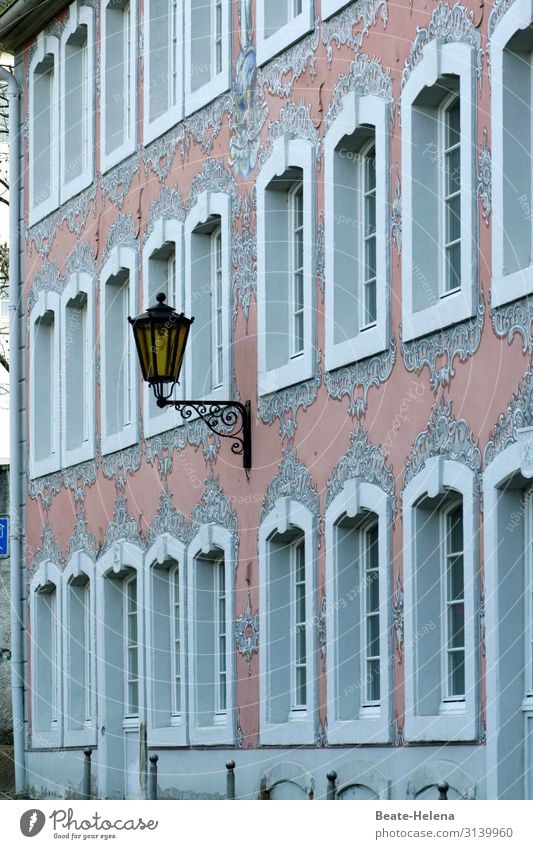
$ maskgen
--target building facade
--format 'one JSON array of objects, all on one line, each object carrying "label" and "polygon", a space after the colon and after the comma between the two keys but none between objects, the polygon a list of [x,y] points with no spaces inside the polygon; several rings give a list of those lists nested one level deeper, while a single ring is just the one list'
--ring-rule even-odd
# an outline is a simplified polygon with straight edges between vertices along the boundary
[{"label": "building facade", "polygon": [[[14,0],[0,17],[0,42],[15,53],[15,76],[21,90],[19,228],[12,250],[20,256],[19,341],[11,385],[18,393],[12,440],[19,457],[11,500],[18,524],[12,552],[22,588],[21,631],[14,656],[18,781],[34,795],[71,796],[80,792],[84,747],[93,748],[94,792],[101,797],[138,798],[146,795],[148,757],[157,752],[159,794],[171,798],[219,798],[225,795],[225,762],[235,760],[238,798],[325,798],[328,772],[335,770],[338,799],[437,798],[436,784],[448,781],[450,798],[533,798],[532,405],[531,127],[532,0],[457,3],[315,0],[81,0],[41,4]],[[212,434],[199,417],[183,422],[174,411],[160,410],[142,382],[127,317],[140,313],[162,291],[177,309],[195,317],[177,398],[252,401],[253,465],[248,476],[227,440]]]}]

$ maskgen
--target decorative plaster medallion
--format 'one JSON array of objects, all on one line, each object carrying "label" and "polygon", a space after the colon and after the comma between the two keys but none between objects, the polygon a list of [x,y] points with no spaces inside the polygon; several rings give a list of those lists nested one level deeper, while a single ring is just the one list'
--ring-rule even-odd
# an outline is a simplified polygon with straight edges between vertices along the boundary
[{"label": "decorative plaster medallion", "polygon": [[401,86],[402,91],[413,70],[420,61],[425,46],[430,42],[437,39],[442,42],[464,42],[470,44],[475,51],[476,71],[480,87],[482,82],[483,56],[480,33],[476,28],[474,20],[474,14],[458,2],[452,7],[443,0],[438,0],[427,28],[417,27],[417,34],[412,45],[409,57],[406,59],[402,75]]},{"label": "decorative plaster medallion", "polygon": [[496,424],[491,430],[487,444],[484,450],[484,466],[487,467],[498,454],[510,445],[517,442],[519,429],[533,427],[533,369],[528,369],[524,375],[523,379],[507,406],[506,411],[499,416]]},{"label": "decorative plaster medallion", "polygon": [[122,490],[126,487],[128,474],[133,475],[139,470],[141,463],[141,449],[140,444],[136,444],[125,449],[109,454],[102,456],[101,464],[104,477],[114,480],[117,490]]},{"label": "decorative plaster medallion", "polygon": [[67,548],[67,561],[75,551],[83,551],[95,562],[98,552],[98,546],[95,537],[87,528],[88,523],[86,517],[84,508],[77,510],[76,515],[73,533],[69,540]]},{"label": "decorative plaster medallion", "polygon": [[175,507],[172,501],[173,497],[172,493],[167,490],[163,490],[160,494],[158,509],[149,525],[147,535],[147,547],[149,547],[155,542],[156,538],[166,533],[184,543],[188,542],[190,535],[190,531],[186,524],[184,515]]},{"label": "decorative plaster medallion", "polygon": [[327,482],[325,503],[326,509],[330,506],[334,499],[341,491],[348,480],[357,479],[377,485],[395,501],[394,491],[395,481],[392,467],[388,465],[386,456],[380,447],[370,442],[366,431],[359,425],[350,435],[350,447],[335,465],[332,475]]},{"label": "decorative plaster medallion", "polygon": [[[332,43],[335,42],[337,49],[346,44],[355,51],[360,50],[364,37],[368,36],[370,28],[376,24],[379,14],[385,29],[388,19],[388,5],[387,0],[358,0],[345,10],[321,24],[321,40],[326,47],[328,66],[332,67],[333,51]],[[361,25],[360,29],[354,33],[354,27]]]},{"label": "decorative plaster medallion", "polygon": [[308,35],[260,69],[257,74],[257,84],[259,88],[267,87],[269,94],[284,98],[290,96],[298,79],[309,69],[310,76],[313,81],[316,76],[316,52],[319,43],[320,33],[317,18],[313,32]]},{"label": "decorative plaster medallion", "polygon": [[533,319],[533,298],[527,297],[491,310],[491,318],[494,331],[499,338],[507,336],[507,340],[510,345],[517,334],[522,337],[522,353],[533,352],[533,339],[531,326]]},{"label": "decorative plaster medallion", "polygon": [[402,582],[398,573],[392,608],[393,616],[393,633],[395,645],[395,655],[400,665],[403,661],[404,627],[404,592]]},{"label": "decorative plaster medallion", "polygon": [[179,190],[175,187],[170,188],[164,185],[161,189],[158,200],[154,201],[151,206],[147,217],[143,240],[144,245],[152,233],[157,222],[165,218],[175,219],[182,222],[185,220],[185,205]]},{"label": "decorative plaster medallion", "polygon": [[114,521],[109,523],[105,531],[103,543],[101,548],[99,554],[106,552],[117,542],[124,540],[128,541],[144,549],[143,540],[139,528],[138,520],[128,512],[127,498],[117,492],[113,511]]},{"label": "decorative plaster medallion", "polygon": [[486,225],[488,226],[492,208],[492,163],[491,152],[488,146],[488,132],[486,127],[483,131],[483,142],[478,155],[478,183],[477,192],[481,205],[482,215]]},{"label": "decorative plaster medallion", "polygon": [[252,613],[251,594],[248,590],[248,597],[244,613],[237,618],[235,624],[235,638],[238,651],[245,658],[248,669],[248,675],[251,676],[253,654],[258,653],[259,641],[259,612]]},{"label": "decorative plaster medallion", "polygon": [[443,456],[451,460],[455,460],[471,469],[474,473],[478,474],[481,467],[481,454],[479,448],[467,423],[464,419],[455,419],[452,415],[452,400],[446,402],[442,397],[439,402],[432,406],[432,415],[426,430],[419,433],[412,447],[410,455],[406,460],[404,478],[404,488],[423,469],[428,459],[437,456]]},{"label": "decorative plaster medallion", "polygon": [[257,405],[257,413],[263,423],[271,425],[277,417],[280,423],[279,431],[281,438],[290,440],[294,438],[297,427],[297,414],[300,407],[305,410],[315,402],[322,379],[319,365],[321,357],[320,353],[317,349],[315,363],[314,376],[309,380],[281,390],[270,395],[258,396]]},{"label": "decorative plaster medallion", "polygon": [[[448,385],[455,374],[454,359],[458,357],[463,363],[477,351],[481,340],[481,335],[484,322],[485,308],[482,294],[479,301],[476,315],[464,322],[448,327],[422,338],[405,342],[401,341],[401,349],[404,365],[406,369],[419,375],[424,367],[428,367],[430,375],[430,385],[433,390]],[[445,357],[445,364],[438,368],[437,361],[441,357]]]},{"label": "decorative plaster medallion", "polygon": [[42,562],[47,560],[51,561],[61,572],[65,565],[60,546],[54,537],[52,529],[47,520],[42,529],[40,546],[35,551],[29,560],[26,578],[28,587],[31,582],[31,580]]},{"label": "decorative plaster medallion", "polygon": [[316,269],[315,273],[317,278],[322,295],[322,299],[324,299],[325,289],[325,230],[324,215],[322,210],[319,215],[316,240],[316,254],[315,252]]},{"label": "decorative plaster medallion", "polygon": [[[229,499],[220,486],[219,477],[211,474],[205,481],[205,487],[201,497],[201,502],[195,506],[191,514],[191,534],[196,533],[202,524],[215,523],[227,529],[232,535],[235,547],[235,554],[238,547],[239,538],[237,516],[233,510]],[[235,569],[237,566],[237,559],[235,555]]]},{"label": "decorative plaster medallion", "polygon": [[201,419],[197,418],[180,426],[149,438],[144,441],[146,461],[151,465],[157,464],[159,474],[163,480],[167,478],[173,467],[173,456],[175,451],[182,451],[188,445],[195,447],[201,446],[204,458],[209,464],[216,460],[220,446],[220,439],[218,435],[213,433]]},{"label": "decorative plaster medallion", "polygon": [[343,109],[343,99],[350,92],[354,92],[362,96],[373,95],[380,97],[387,101],[390,119],[394,119],[394,99],[392,78],[390,70],[384,70],[379,59],[375,57],[370,57],[363,53],[358,53],[352,61],[347,75],[340,75],[334,87],[333,94],[326,116],[325,123],[327,131]]},{"label": "decorative plaster medallion", "polygon": [[261,524],[274,507],[279,498],[288,497],[299,502],[309,509],[314,517],[319,518],[320,512],[320,500],[317,488],[312,482],[311,474],[304,464],[298,460],[295,449],[291,447],[282,450],[282,459],[279,465],[279,473],[273,477],[267,487],[262,506],[260,520]]},{"label": "decorative plaster medallion", "polygon": [[[325,373],[324,381],[328,392],[331,397],[339,400],[348,395],[348,412],[353,417],[361,418],[366,412],[369,389],[373,386],[377,387],[388,379],[392,371],[396,358],[396,340],[393,334],[388,348],[385,352],[359,361],[350,365]],[[360,387],[362,392],[356,395],[356,390]]]},{"label": "decorative plaster medallion", "polygon": [[302,101],[298,104],[287,100],[280,111],[279,121],[273,121],[269,124],[267,141],[260,150],[258,159],[261,166],[265,163],[271,154],[274,143],[276,139],[287,135],[306,140],[312,144],[315,152],[317,168],[321,168],[321,151],[320,136],[315,124],[311,111],[311,106]]}]

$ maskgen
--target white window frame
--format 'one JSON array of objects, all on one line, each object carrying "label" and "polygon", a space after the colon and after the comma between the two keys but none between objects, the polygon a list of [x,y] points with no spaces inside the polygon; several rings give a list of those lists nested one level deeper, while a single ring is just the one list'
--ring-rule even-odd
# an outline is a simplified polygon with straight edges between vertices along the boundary
[{"label": "white window frame", "polygon": [[[146,659],[147,703],[147,729],[149,745],[188,746],[188,727],[187,634],[187,605],[186,582],[187,558],[185,546],[169,534],[165,533],[157,537],[145,556],[146,574],[146,623],[147,645]],[[154,570],[167,569],[169,584],[172,579],[172,573],[178,569],[180,601],[180,662],[181,684],[181,713],[177,715],[170,709],[167,724],[156,722],[156,712],[160,710],[161,696],[160,689],[163,685],[154,660],[156,620],[154,616]],[[170,620],[168,631],[172,651],[172,622]],[[169,611],[173,612],[171,606],[172,592],[169,586]],[[172,672],[168,686],[172,691],[174,684]],[[173,705],[173,696],[170,691],[169,704]],[[170,659],[169,668],[173,670],[173,663]]]},{"label": "white window frame", "polygon": [[[316,286],[314,257],[315,249],[316,186],[314,168],[314,150],[312,145],[304,140],[281,137],[275,141],[270,156],[259,173],[256,184],[257,206],[257,249],[258,323],[259,395],[265,395],[312,378],[314,369],[315,307],[315,290]],[[291,167],[302,169],[303,182],[304,236],[304,349],[300,356],[288,359],[286,363],[278,368],[267,369],[267,352],[269,344],[266,315],[266,300],[268,289],[266,270],[266,246],[268,235],[268,224],[265,206],[265,194],[270,184],[276,177],[280,177]]]},{"label": "white window frame", "polygon": [[[59,162],[60,111],[59,107],[60,45],[59,39],[53,36],[40,33],[36,42],[36,49],[31,61],[29,69],[29,167],[30,171],[29,188],[29,225],[32,226],[50,213],[59,206],[60,195]],[[34,197],[34,185],[35,137],[33,117],[34,91],[34,81],[36,69],[45,59],[49,55],[53,57],[53,77],[50,110],[52,158],[50,170],[51,181],[49,197],[37,204]]]},{"label": "white window frame", "polygon": [[321,0],[321,11],[322,19],[325,20],[335,14],[348,4],[350,0]]},{"label": "white window frame", "polygon": [[[183,18],[183,0],[167,0],[169,7],[169,15],[172,15],[171,41],[175,45],[168,70],[169,76],[169,92],[171,92],[171,79],[176,75],[176,102],[169,102],[167,110],[154,120],[150,122],[150,81],[152,70],[151,50],[146,49],[144,53],[144,75],[145,81],[143,93],[144,101],[144,116],[143,139],[145,146],[183,119],[183,43],[182,36],[184,23]],[[144,17],[144,42],[146,46],[150,45],[150,0],[145,0]],[[169,94],[170,100],[172,101],[172,94]]]},{"label": "white window frame", "polygon": [[[506,46],[513,36],[533,23],[533,0],[515,0],[498,23],[490,41],[491,97],[492,192],[492,262],[491,307],[497,307],[527,295],[533,292],[533,223],[530,229],[530,263],[526,268],[506,274],[504,264],[504,238],[506,226],[513,226],[506,219],[504,208],[504,189],[506,178],[504,171],[503,105],[504,97],[503,65]],[[533,184],[529,188],[529,202],[524,205],[522,214],[528,217],[531,225],[533,218],[531,206],[533,195]],[[530,157],[533,152],[533,145],[529,152]]]},{"label": "white window frame", "polygon": [[[222,239],[222,296],[223,300],[222,319],[223,363],[224,382],[210,391],[202,392],[201,399],[218,400],[228,400],[231,392],[232,357],[231,344],[232,321],[231,300],[231,201],[228,195],[216,192],[203,192],[187,216],[184,229],[185,241],[185,312],[188,317],[195,317],[195,298],[193,290],[193,281],[192,240],[197,229],[207,222],[210,217],[216,216],[220,219],[214,230],[220,228]],[[196,329],[194,321],[190,331],[187,353],[184,360],[185,382],[186,392],[198,398],[193,381],[194,338]],[[211,312],[211,339],[213,332],[213,316]],[[212,270],[210,283],[213,284]]]},{"label": "white window frame", "polygon": [[[478,559],[477,526],[478,509],[475,473],[456,461],[434,456],[428,460],[423,470],[408,484],[403,493],[404,538],[405,646],[413,646],[413,650],[404,652],[406,689],[405,700],[405,737],[409,742],[458,741],[471,741],[478,739],[479,729],[478,685],[479,651],[478,639],[479,627],[476,613],[478,602]],[[416,529],[415,514],[421,499],[447,496],[442,508],[445,512],[457,497],[462,498],[464,547],[465,673],[465,699],[457,702],[440,704],[439,713],[434,715],[422,715],[416,710],[418,680],[417,657],[417,644],[423,637],[417,636],[415,614],[417,607],[416,586],[417,580]],[[441,577],[440,540],[439,551],[435,553],[435,589],[441,599],[439,607],[442,616]],[[445,648],[441,640],[441,659]],[[445,685],[441,677],[441,688]]]},{"label": "white window frame", "polygon": [[[258,65],[262,65],[313,30],[314,24],[315,5],[314,0],[301,0],[302,9],[300,13],[289,18],[286,24],[267,37],[265,33],[265,10],[269,0],[256,0],[257,53],[257,59]],[[282,0],[292,5],[293,0]]]},{"label": "white window frame", "polygon": [[[260,629],[263,644],[267,646],[273,637],[270,633],[271,582],[270,575],[270,542],[273,536],[293,530],[298,535],[296,542],[303,538],[305,549],[306,571],[306,691],[307,702],[305,710],[292,710],[292,694],[286,721],[273,723],[270,719],[270,680],[269,657],[266,649],[260,656],[260,745],[315,745],[318,725],[317,697],[318,693],[317,668],[316,632],[313,626],[317,614],[316,605],[316,519],[305,506],[287,497],[281,497],[259,527],[259,551]],[[290,543],[288,545],[287,560],[291,559]]]},{"label": "white window frame", "polygon": [[[327,648],[328,742],[332,744],[390,743],[392,739],[392,671],[390,661],[392,650],[390,605],[392,549],[391,529],[392,525],[392,499],[376,485],[350,478],[344,485],[341,491],[333,500],[326,511],[326,595],[332,621],[327,622]],[[340,720],[338,708],[338,690],[342,685],[339,679],[339,665],[336,638],[338,610],[357,601],[338,597],[337,580],[338,570],[336,545],[337,523],[344,518],[357,520],[366,516],[366,529],[371,517],[378,525],[380,645],[380,706],[361,704],[358,717],[348,720]],[[364,627],[359,613],[360,628]]]},{"label": "white window frame", "polygon": [[[144,684],[139,674],[139,656],[142,644],[139,639],[140,626],[139,605],[139,577],[135,571],[134,573],[125,577],[123,582],[124,590],[124,605],[123,620],[124,624],[123,643],[124,694],[124,725],[129,724],[130,720],[139,721],[140,703],[140,694]],[[132,649],[136,652],[137,660],[136,679],[131,673],[131,665],[129,659],[129,653]],[[136,685],[137,696],[134,710],[130,703],[129,690],[130,684]],[[135,609],[134,614],[130,608],[130,597],[129,588],[135,583]],[[130,639],[130,619],[135,615],[135,623],[136,643]]]},{"label": "white window frame", "polygon": [[[362,96],[352,92],[343,98],[342,110],[330,127],[324,139],[325,167],[325,273],[326,338],[325,357],[326,369],[332,370],[383,351],[388,347],[390,338],[390,243],[389,232],[390,210],[390,141],[388,103],[382,98],[372,95]],[[335,179],[334,174],[336,157],[342,156],[343,151],[338,149],[344,137],[353,135],[363,125],[369,125],[374,128],[374,143],[376,168],[376,323],[357,331],[353,338],[335,343],[335,215]],[[361,165],[359,154],[347,149],[344,153],[353,157],[353,168]],[[358,268],[354,268],[354,287],[360,285]],[[358,210],[352,210],[353,219],[358,218]],[[354,328],[360,323],[354,322]]]},{"label": "white window frame", "polygon": [[137,125],[137,65],[138,61],[137,40],[137,0],[129,0],[129,84],[127,92],[128,102],[126,109],[129,114],[129,121],[125,121],[126,136],[125,141],[110,153],[106,155],[106,89],[105,85],[106,69],[106,14],[107,8],[114,0],[103,0],[101,12],[101,29],[100,42],[101,64],[101,76],[102,80],[100,110],[100,170],[104,173],[134,152],[136,147]]},{"label": "white window frame", "polygon": [[[95,110],[96,106],[95,97],[96,88],[95,79],[95,34],[94,11],[88,6],[83,6],[74,1],[69,8],[69,15],[61,39],[61,109],[60,122],[61,130],[60,134],[61,150],[60,154],[61,176],[60,203],[64,203],[91,184],[94,178],[95,122]],[[65,137],[66,123],[65,119],[66,69],[65,56],[67,43],[71,36],[82,26],[86,27],[87,40],[86,49],[87,66],[85,70],[84,90],[82,95],[85,115],[85,126],[86,164],[80,175],[71,180],[65,179],[66,153]]]},{"label": "white window frame", "polygon": [[132,317],[136,315],[138,282],[137,267],[137,255],[135,249],[122,246],[113,249],[109,258],[101,270],[99,298],[100,305],[99,318],[100,361],[102,365],[100,379],[101,443],[102,454],[114,453],[138,442],[139,417],[138,402],[139,387],[137,355],[134,346],[133,335],[129,326],[125,329],[129,347],[129,372],[128,376],[130,399],[131,421],[116,434],[107,435],[106,391],[107,387],[105,362],[106,354],[105,288],[110,278],[115,277],[123,270],[129,274],[128,292],[129,296],[129,313]]},{"label": "white window frame", "polygon": [[[235,720],[236,694],[235,649],[232,637],[235,613],[234,584],[234,548],[232,534],[226,529],[214,524],[202,525],[189,546],[187,557],[187,603],[189,675],[189,737],[191,745],[235,745]],[[196,601],[197,583],[196,574],[197,558],[210,555],[218,556],[219,550],[223,552],[225,568],[226,610],[226,705],[225,717],[213,715],[213,724],[201,726],[198,719],[198,681],[197,664],[202,661],[198,656],[195,631],[196,621]]]},{"label": "white window frame", "polygon": [[[62,620],[65,624],[63,631],[63,656],[65,660],[63,667],[63,687],[65,695],[65,717],[64,740],[65,746],[77,746],[96,745],[98,724],[97,709],[96,665],[96,588],[94,563],[82,550],[73,553],[63,574],[63,589]],[[84,587],[89,594],[89,617],[88,626],[89,646],[85,645],[83,649],[90,665],[90,690],[89,694],[90,714],[90,721],[86,721],[82,728],[69,728],[68,718],[71,714],[70,705],[70,668],[72,648],[72,637],[70,621],[70,592],[72,591],[73,581],[83,577],[87,578]]]},{"label": "white window frame", "polygon": [[[61,573],[56,565],[49,559],[41,562],[30,584],[30,611],[31,643],[30,651],[31,663],[31,742],[32,748],[42,749],[57,748],[63,745],[64,718],[62,668],[63,668],[61,611],[62,607],[62,590],[63,582]],[[51,686],[55,693],[57,701],[55,705],[56,719],[52,721],[50,727],[44,728],[39,721],[38,714],[37,689],[38,659],[39,649],[36,644],[38,629],[38,595],[53,586],[54,603],[56,622],[52,624],[52,648],[52,663],[56,672],[52,676]]]},{"label": "white window frame", "polygon": [[[62,466],[66,467],[87,461],[95,456],[95,366],[94,361],[95,339],[95,315],[94,294],[95,284],[93,276],[85,272],[77,272],[72,274],[61,296],[61,375],[61,430]],[[66,379],[68,364],[68,350],[70,345],[76,345],[79,340],[68,338],[66,312],[69,303],[83,293],[86,297],[85,315],[84,386],[84,410],[86,435],[82,444],[72,449],[67,449],[67,402]]]},{"label": "white window frame", "polygon": [[[175,278],[171,289],[168,293],[167,304],[174,307],[178,313],[184,310],[183,271],[183,224],[177,220],[164,218],[157,221],[152,232],[145,243],[143,251],[143,300],[145,309],[155,305],[155,296],[149,297],[151,264],[154,260],[154,254],[167,244],[174,245],[175,267]],[[150,437],[175,427],[182,423],[181,418],[173,408],[158,409],[154,412],[150,399],[153,398],[153,389],[143,380],[143,428],[145,437]],[[185,367],[182,367],[179,386],[175,387],[173,396],[176,400],[185,397]]]},{"label": "white window frame", "polygon": [[[231,3],[222,2],[222,70],[218,73],[212,71],[210,80],[199,88],[193,91],[191,70],[192,64],[196,61],[192,39],[191,0],[184,0],[185,6],[185,24],[184,28],[185,46],[185,71],[184,75],[185,89],[185,114],[189,115],[206,105],[223,93],[229,90],[231,86],[232,29],[232,20],[233,8]],[[214,52],[214,38],[212,38],[212,54],[210,58],[211,63],[217,61]],[[214,16],[215,0],[211,0]]]},{"label": "white window frame", "polygon": [[[441,571],[441,597],[443,601],[441,612],[444,635],[442,651],[442,669],[441,678],[442,686],[441,709],[445,710],[465,701],[464,694],[449,694],[449,657],[450,651],[449,614],[449,607],[454,601],[450,601],[447,574],[448,568],[447,564],[448,560],[453,553],[449,553],[448,546],[449,535],[448,530],[449,515],[460,506],[462,517],[462,502],[453,500],[441,512],[440,521]],[[466,657],[466,646],[462,645],[463,665]],[[463,584],[464,582],[464,549],[461,553],[463,560]],[[464,608],[464,590],[463,592],[462,602]]]},{"label": "white window frame", "polygon": [[[402,234],[402,338],[406,342],[474,316],[477,306],[477,198],[475,190],[476,182],[476,80],[473,48],[464,43],[444,43],[432,40],[423,50],[421,59],[410,75],[401,97],[402,147],[402,183],[403,187],[402,210],[403,229]],[[415,188],[412,170],[412,157],[423,155],[416,147],[416,130],[414,123],[415,102],[424,89],[437,85],[444,75],[451,75],[458,78],[461,116],[461,242],[461,289],[442,297],[432,292],[434,303],[416,311],[414,294],[415,286],[421,285],[417,278],[413,241],[413,197]],[[435,169],[442,168],[442,150],[433,151]],[[440,266],[443,247],[439,245],[436,249]],[[436,201],[440,207],[442,198]]]},{"label": "white window frame", "polygon": [[52,413],[60,404],[61,391],[60,382],[60,370],[61,308],[59,295],[52,291],[47,290],[40,293],[30,315],[30,378],[29,411],[30,438],[29,453],[29,472],[30,478],[35,478],[58,470],[61,465],[61,448],[60,415],[51,415],[51,427],[52,449],[48,457],[37,460],[35,456],[36,436],[42,411],[34,409],[36,405],[34,392],[38,377],[38,365],[35,358],[35,342],[36,328],[38,321],[44,317],[46,313],[52,312],[54,316],[53,347],[51,370],[54,398],[51,407]]}]

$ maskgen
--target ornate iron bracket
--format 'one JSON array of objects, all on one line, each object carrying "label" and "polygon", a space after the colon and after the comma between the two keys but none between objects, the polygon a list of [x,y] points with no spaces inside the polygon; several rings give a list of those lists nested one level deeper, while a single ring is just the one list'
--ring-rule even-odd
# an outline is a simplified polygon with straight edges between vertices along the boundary
[{"label": "ornate iron bracket", "polygon": [[250,401],[243,403],[235,401],[219,401],[215,402],[191,400],[176,401],[165,398],[158,398],[157,403],[160,408],[171,406],[177,410],[185,421],[190,420],[194,412],[200,417],[211,431],[221,437],[229,438],[234,440],[231,450],[234,455],[243,455],[243,468],[248,472],[251,468],[252,462]]}]

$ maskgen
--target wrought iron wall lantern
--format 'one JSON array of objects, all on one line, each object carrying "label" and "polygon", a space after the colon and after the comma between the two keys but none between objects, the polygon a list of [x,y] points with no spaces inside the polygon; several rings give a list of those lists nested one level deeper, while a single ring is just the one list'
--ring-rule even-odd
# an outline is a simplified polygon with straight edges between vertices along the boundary
[{"label": "wrought iron wall lantern", "polygon": [[161,292],[157,297],[157,304],[135,318],[127,318],[132,327],[143,377],[153,389],[158,407],[172,406],[179,412],[184,420],[189,420],[195,412],[206,424],[211,431],[222,437],[233,439],[231,452],[243,456],[243,468],[248,471],[252,464],[250,402],[195,400],[176,400],[172,398],[174,388],[178,383],[191,324],[195,318],[188,318],[182,313],[178,314],[174,309],[165,303],[167,297]]}]

